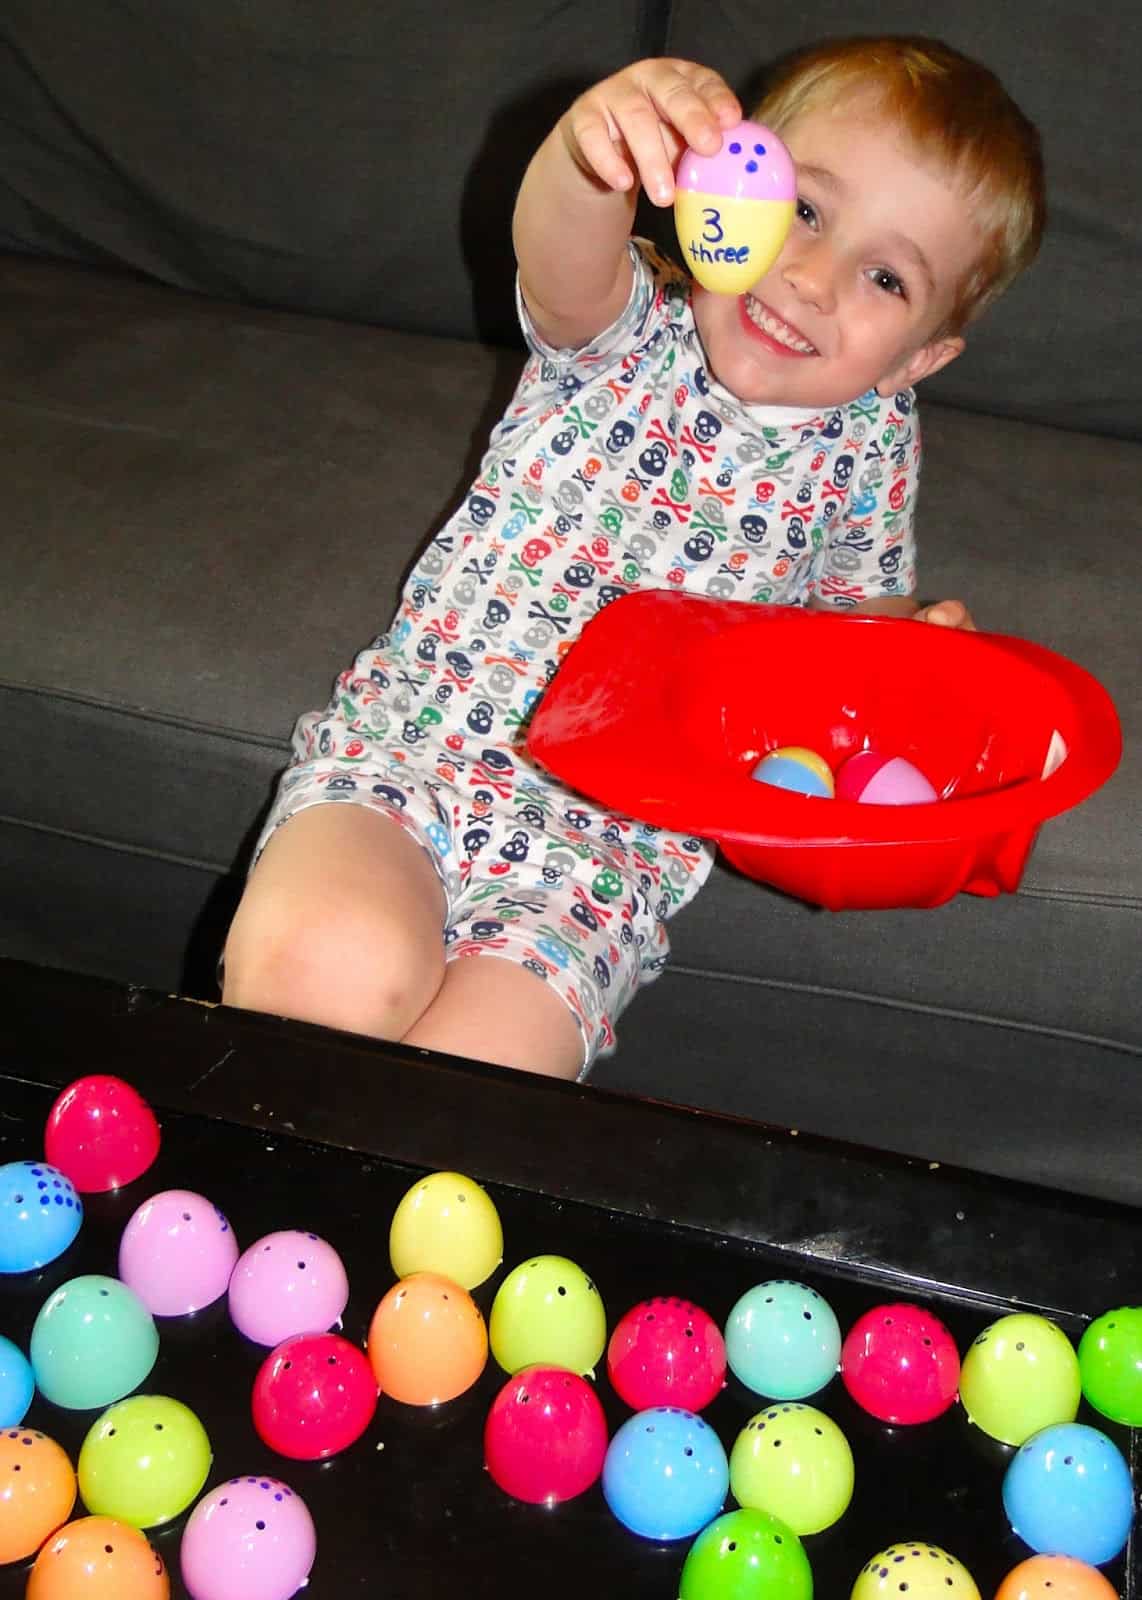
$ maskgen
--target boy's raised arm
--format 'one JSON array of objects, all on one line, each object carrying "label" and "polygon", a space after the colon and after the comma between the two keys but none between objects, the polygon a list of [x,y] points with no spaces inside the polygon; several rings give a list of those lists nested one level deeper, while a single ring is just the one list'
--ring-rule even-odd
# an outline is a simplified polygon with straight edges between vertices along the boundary
[{"label": "boy's raised arm", "polygon": [[733,126],[743,117],[739,101],[716,71],[686,61],[665,59],[640,61],[596,85],[573,103],[532,158],[517,198],[512,231],[523,297],[540,337],[557,349],[583,346],[612,323],[625,306],[632,285],[627,249],[640,183],[654,204],[665,206],[674,201],[673,167],[686,144],[711,155],[719,148],[722,130]]}]

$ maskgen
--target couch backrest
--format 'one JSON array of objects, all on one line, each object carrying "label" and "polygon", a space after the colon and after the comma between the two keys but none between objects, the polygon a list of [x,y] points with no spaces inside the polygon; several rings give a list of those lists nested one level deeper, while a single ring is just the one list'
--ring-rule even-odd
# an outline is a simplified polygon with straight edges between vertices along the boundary
[{"label": "couch backrest", "polygon": [[579,88],[639,55],[661,49],[710,62],[748,93],[762,63],[824,34],[896,30],[935,33],[992,65],[1043,131],[1053,216],[1040,262],[974,332],[967,354],[929,384],[929,394],[957,405],[1092,431],[1142,438],[1142,166],[1136,153],[1142,132],[1142,10],[1122,0],[1091,9],[1081,0],[965,0],[953,7],[914,0],[804,0],[795,8],[744,0],[577,0],[573,6],[443,0],[426,9],[394,0],[152,0],[134,7],[117,0],[5,0],[0,17],[0,247],[128,266],[184,288],[415,330],[509,341],[515,337],[509,222],[516,187],[532,150]]}]

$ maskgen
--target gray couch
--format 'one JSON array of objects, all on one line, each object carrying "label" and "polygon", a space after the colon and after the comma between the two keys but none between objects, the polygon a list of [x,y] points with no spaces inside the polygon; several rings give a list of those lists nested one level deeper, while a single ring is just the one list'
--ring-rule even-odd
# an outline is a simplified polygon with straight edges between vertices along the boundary
[{"label": "gray couch", "polygon": [[1118,703],[1126,747],[1119,773],[1083,807],[1045,826],[1018,893],[993,902],[962,895],[939,911],[830,914],[799,905],[723,869],[674,930],[674,966],[632,1009],[597,1083],[1138,1203],[1141,1062],[1142,762],[1139,755],[1142,423],[1138,62],[1142,57],[1142,12],[1064,0],[948,7],[887,0],[812,0],[790,9],[741,0],[586,0],[540,12],[521,0],[441,0],[429,10],[375,0],[150,2],[7,0],[0,13],[0,450],[5,494],[0,591],[0,953],[212,998],[214,963],[297,711],[324,702],[336,670],[387,621],[410,558],[456,502],[519,368],[508,225],[514,190],[530,151],[579,87],[639,55],[666,52],[708,60],[748,93],[758,82],[742,70],[823,33],[891,29],[938,33],[993,64],[1045,134],[1053,220],[1041,262],[975,333],[967,354],[921,393],[928,451],[920,515],[924,593],[967,595],[982,626],[1028,636],[1072,657],[1098,676]]}]

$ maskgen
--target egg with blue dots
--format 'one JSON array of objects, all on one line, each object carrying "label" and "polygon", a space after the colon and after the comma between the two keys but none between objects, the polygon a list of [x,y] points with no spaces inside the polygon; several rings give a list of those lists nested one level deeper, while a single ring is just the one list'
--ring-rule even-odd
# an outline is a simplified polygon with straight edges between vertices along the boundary
[{"label": "egg with blue dots", "polygon": [[80,1229],[83,1217],[82,1203],[72,1182],[58,1169],[46,1163],[27,1160],[11,1162],[0,1167],[0,1274],[17,1274],[37,1270],[56,1259],[70,1246]]},{"label": "egg with blue dots", "polygon": [[745,121],[724,133],[720,151],[707,157],[688,147],[680,158],[675,179],[675,224],[685,264],[702,286],[715,293],[741,295],[760,279],[778,257],[792,224],[796,197],[796,174],[791,155],[776,134],[762,124]]}]

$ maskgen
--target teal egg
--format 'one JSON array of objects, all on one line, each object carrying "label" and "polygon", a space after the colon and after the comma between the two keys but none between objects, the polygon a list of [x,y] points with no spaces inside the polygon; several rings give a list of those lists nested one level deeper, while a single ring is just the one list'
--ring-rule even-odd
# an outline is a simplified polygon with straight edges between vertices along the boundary
[{"label": "teal egg", "polygon": [[772,1279],[748,1290],[733,1307],[725,1328],[726,1359],[733,1374],[751,1391],[773,1399],[798,1400],[821,1391],[838,1370],[842,1342],[839,1324],[830,1304],[815,1290],[800,1282]]},{"label": "teal egg", "polygon": [[69,1280],[50,1296],[35,1319],[29,1352],[37,1386],[46,1399],[59,1406],[77,1410],[103,1408],[128,1394],[144,1380],[157,1359],[159,1341],[154,1319],[141,1300],[123,1282],[103,1275],[88,1275]]}]

